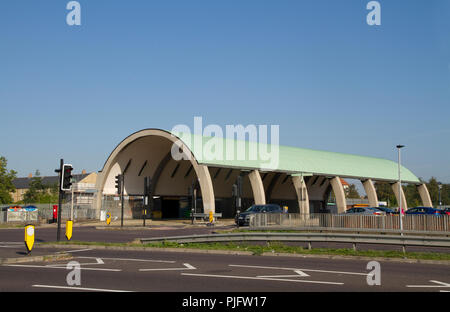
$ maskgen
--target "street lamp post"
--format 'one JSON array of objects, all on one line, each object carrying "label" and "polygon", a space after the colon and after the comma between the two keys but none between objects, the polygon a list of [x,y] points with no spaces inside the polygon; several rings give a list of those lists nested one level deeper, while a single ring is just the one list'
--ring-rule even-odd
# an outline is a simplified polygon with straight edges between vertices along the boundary
[{"label": "street lamp post", "polygon": [[439,209],[442,209],[442,205],[441,196],[442,183],[440,182],[438,183],[439,197]]},{"label": "street lamp post", "polygon": [[398,194],[399,210],[399,214],[400,230],[403,231],[403,227],[402,216],[403,213],[402,208],[402,201],[401,182],[401,153],[400,149],[404,147],[404,145],[397,145],[396,147],[398,150]]}]

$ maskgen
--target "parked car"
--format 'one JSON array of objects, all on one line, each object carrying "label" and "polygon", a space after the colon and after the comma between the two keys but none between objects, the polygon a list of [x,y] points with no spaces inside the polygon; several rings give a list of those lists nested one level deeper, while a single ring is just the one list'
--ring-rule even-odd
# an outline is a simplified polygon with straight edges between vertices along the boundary
[{"label": "parked car", "polygon": [[283,210],[279,205],[275,204],[266,204],[264,205],[253,205],[249,208],[243,212],[239,213],[239,218],[236,214],[235,220],[236,224],[240,225],[238,226],[245,225],[249,225],[250,220],[250,216],[251,214],[264,213],[283,213]]},{"label": "parked car", "polygon": [[443,211],[446,215],[450,215],[450,208],[447,208],[443,209]]},{"label": "parked car", "polygon": [[411,215],[434,215],[439,216],[446,213],[443,210],[431,207],[413,207],[415,208],[411,208],[406,211],[406,214]]},{"label": "parked car", "polygon": [[394,215],[399,213],[397,212],[396,212],[393,210],[389,208],[385,207],[372,207],[375,208],[384,212],[385,212],[386,215]]},{"label": "parked car", "polygon": [[358,215],[383,215],[387,214],[385,212],[373,207],[355,207],[347,210],[344,214],[349,215],[347,214]]}]

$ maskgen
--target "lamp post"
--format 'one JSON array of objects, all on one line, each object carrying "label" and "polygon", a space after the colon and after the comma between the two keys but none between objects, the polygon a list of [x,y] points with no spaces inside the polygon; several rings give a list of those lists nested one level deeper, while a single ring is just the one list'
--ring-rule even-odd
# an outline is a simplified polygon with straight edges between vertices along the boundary
[{"label": "lamp post", "polygon": [[441,196],[442,183],[440,182],[438,182],[439,198],[439,209],[442,209],[442,205]]},{"label": "lamp post", "polygon": [[401,182],[401,151],[399,150],[405,146],[403,145],[397,145],[396,147],[398,151],[398,194],[399,210],[399,214],[400,230],[403,231],[402,214],[403,214],[402,207],[402,201]]}]

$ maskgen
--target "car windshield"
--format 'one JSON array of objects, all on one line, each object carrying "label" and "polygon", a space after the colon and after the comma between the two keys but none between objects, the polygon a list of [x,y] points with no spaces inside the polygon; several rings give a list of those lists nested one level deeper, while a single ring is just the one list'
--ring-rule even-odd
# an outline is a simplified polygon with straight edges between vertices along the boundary
[{"label": "car windshield", "polygon": [[261,211],[262,206],[260,206],[254,205],[256,206],[252,206],[245,211],[247,212],[257,212]]}]

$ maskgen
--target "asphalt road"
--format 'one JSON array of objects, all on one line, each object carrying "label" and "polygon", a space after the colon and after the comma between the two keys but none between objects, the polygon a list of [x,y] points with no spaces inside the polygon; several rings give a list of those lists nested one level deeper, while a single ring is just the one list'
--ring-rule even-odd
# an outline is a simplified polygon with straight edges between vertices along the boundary
[{"label": "asphalt road", "polygon": [[[94,226],[78,226],[73,228],[73,233],[72,240],[91,242],[113,242],[120,243],[132,241],[137,238],[148,237],[175,236],[181,235],[200,234],[210,234],[218,230],[230,228],[231,227],[193,227],[182,225],[172,225],[168,226],[160,225],[145,228],[139,227],[125,227],[122,229],[115,227],[108,229],[105,227],[98,229]],[[0,229],[0,242],[23,242],[24,236],[24,228],[10,228],[8,229]],[[57,238],[57,233],[56,226],[50,227],[37,227],[35,231],[35,242],[54,242]],[[61,240],[66,240],[65,236],[65,230],[62,226],[60,237]]]},{"label": "asphalt road", "polygon": [[[74,258],[49,262],[20,263],[0,266],[0,292],[9,291],[15,292],[83,291],[111,292],[117,291],[160,292],[311,292],[406,292],[424,291],[429,292],[450,291],[450,269],[449,265],[397,263],[399,262],[380,261],[379,272],[373,271],[374,267],[367,268],[368,261],[358,260],[309,258],[299,257],[202,254],[185,252],[111,250],[87,249],[69,250]],[[73,277],[74,267],[67,269],[67,265],[71,260],[80,263],[80,285],[68,285],[67,280],[68,274],[72,272]],[[368,285],[368,276],[371,281],[379,280],[380,285]]]}]

